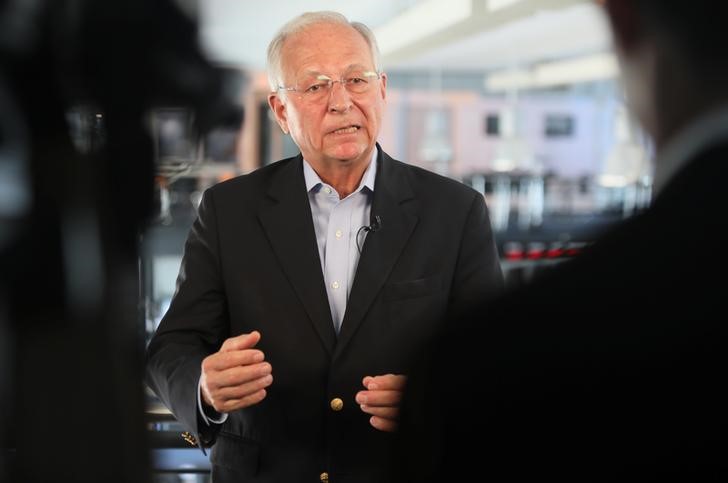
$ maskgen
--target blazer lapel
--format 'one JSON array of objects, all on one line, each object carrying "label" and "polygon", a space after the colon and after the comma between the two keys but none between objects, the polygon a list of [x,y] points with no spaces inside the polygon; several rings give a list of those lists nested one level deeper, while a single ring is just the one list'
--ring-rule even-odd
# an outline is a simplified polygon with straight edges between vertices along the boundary
[{"label": "blazer lapel", "polygon": [[260,210],[259,219],[282,268],[306,311],[326,350],[331,356],[336,342],[336,338],[321,268],[309,202],[306,191],[302,165],[302,159],[300,155],[275,175],[268,192],[272,202]]},{"label": "blazer lapel", "polygon": [[379,148],[378,168],[371,211],[372,218],[376,215],[381,217],[381,229],[367,235],[361,254],[335,351],[334,358],[340,355],[354,334],[383,285],[404,248],[418,221],[414,196],[406,171]]}]

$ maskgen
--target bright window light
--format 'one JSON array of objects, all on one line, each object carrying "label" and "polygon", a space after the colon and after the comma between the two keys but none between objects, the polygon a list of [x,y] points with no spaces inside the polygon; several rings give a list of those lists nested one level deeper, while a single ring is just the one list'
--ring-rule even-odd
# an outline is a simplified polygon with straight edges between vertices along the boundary
[{"label": "bright window light", "polygon": [[507,70],[489,75],[486,80],[486,88],[491,91],[499,91],[513,89],[523,89],[575,84],[613,78],[617,77],[619,70],[615,56],[611,53],[601,53],[573,59],[539,64],[530,69]]},{"label": "bright window light", "polygon": [[472,0],[451,0],[447,2],[440,0],[428,0],[418,4],[396,17],[385,25],[375,30],[375,34],[382,54],[385,55],[412,44],[432,34],[445,29],[469,18],[472,12]]}]

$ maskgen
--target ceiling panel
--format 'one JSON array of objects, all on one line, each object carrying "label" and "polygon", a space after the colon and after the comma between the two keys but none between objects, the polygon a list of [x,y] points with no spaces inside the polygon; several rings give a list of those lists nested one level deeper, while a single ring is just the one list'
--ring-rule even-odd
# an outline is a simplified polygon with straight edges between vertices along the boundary
[{"label": "ceiling panel", "polygon": [[[609,49],[609,35],[602,14],[593,2],[570,0],[524,0],[515,4],[516,18],[504,16],[507,20],[498,25],[483,21],[483,29],[473,28],[473,21],[467,24],[468,34],[458,33],[458,25],[453,26],[451,30],[412,46],[394,55],[384,55],[385,68],[391,70],[449,69],[482,71],[522,65],[543,60],[550,60]],[[318,10],[337,10],[354,20],[362,21],[374,29],[382,26],[408,8],[423,3],[416,0],[373,0],[359,1],[337,0],[278,0],[267,2],[232,0],[200,0],[201,42],[213,60],[218,62],[254,69],[263,69],[265,65],[265,53],[268,42],[285,21],[302,12]],[[482,13],[486,0],[472,0]]]},{"label": "ceiling panel", "polygon": [[392,62],[385,62],[386,68],[409,69],[436,68],[446,70],[475,70],[480,71],[523,66],[536,62],[553,60],[608,50],[611,44],[611,40],[604,16],[594,5],[585,3],[557,10],[540,11],[490,30],[450,42],[412,54],[407,58],[398,58]]}]

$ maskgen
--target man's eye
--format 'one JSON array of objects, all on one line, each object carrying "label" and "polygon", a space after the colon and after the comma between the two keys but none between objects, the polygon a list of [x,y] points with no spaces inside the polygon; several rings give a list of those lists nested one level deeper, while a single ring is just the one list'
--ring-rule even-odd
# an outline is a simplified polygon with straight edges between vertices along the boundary
[{"label": "man's eye", "polygon": [[322,83],[318,83],[312,85],[306,89],[306,92],[314,93],[319,91],[325,88],[327,84]]},{"label": "man's eye", "polygon": [[359,77],[351,77],[353,78],[349,78],[347,82],[350,84],[360,84],[368,82],[366,80],[366,79]]}]

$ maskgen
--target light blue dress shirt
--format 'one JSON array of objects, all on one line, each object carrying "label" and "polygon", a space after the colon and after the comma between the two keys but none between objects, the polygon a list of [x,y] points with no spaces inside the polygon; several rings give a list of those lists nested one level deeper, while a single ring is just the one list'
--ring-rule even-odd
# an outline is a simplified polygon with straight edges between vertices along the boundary
[{"label": "light blue dress shirt", "polygon": [[321,265],[333,322],[337,335],[340,330],[360,256],[359,250],[363,245],[367,232],[360,228],[370,225],[370,213],[377,168],[376,164],[377,150],[375,149],[368,167],[364,173],[357,189],[342,200],[336,190],[331,186],[323,182],[308,162],[304,158],[303,171],[311,209]]}]

